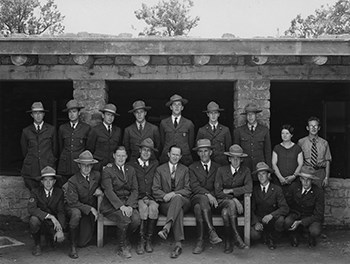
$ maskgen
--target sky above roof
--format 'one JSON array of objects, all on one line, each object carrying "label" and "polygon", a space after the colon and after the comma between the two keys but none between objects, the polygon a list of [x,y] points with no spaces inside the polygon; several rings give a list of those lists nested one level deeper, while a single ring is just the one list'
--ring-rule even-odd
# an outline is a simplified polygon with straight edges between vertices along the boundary
[{"label": "sky above roof", "polygon": [[[193,0],[192,16],[200,16],[199,25],[190,32],[189,36],[193,37],[210,38],[221,38],[223,34],[229,33],[241,38],[266,37],[284,35],[284,31],[289,28],[291,20],[300,14],[304,17],[313,13],[315,9],[319,8],[323,5],[332,5],[338,0]],[[75,33],[84,32],[117,35],[121,33],[130,33],[136,37],[146,25],[146,24],[136,18],[134,11],[141,8],[142,3],[149,5],[157,4],[158,0],[55,0],[59,10],[66,17],[63,23],[65,26],[65,33]]]}]

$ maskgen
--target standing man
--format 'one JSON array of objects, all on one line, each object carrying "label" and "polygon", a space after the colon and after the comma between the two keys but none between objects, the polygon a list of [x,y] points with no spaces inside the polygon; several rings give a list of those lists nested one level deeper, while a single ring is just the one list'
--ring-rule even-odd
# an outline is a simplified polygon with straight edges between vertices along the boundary
[{"label": "standing man", "polygon": [[77,164],[74,160],[78,158],[79,154],[86,149],[86,143],[88,135],[90,130],[90,126],[82,122],[79,122],[79,110],[84,107],[80,106],[76,100],[70,100],[66,105],[66,109],[63,110],[63,112],[68,112],[69,122],[61,125],[58,132],[59,146],[60,156],[58,164],[58,174],[62,177],[60,187],[74,174],[80,170]]},{"label": "standing man", "polygon": [[136,252],[139,254],[143,254],[145,251],[149,253],[153,252],[151,240],[157,221],[159,213],[158,209],[159,205],[155,200],[152,194],[152,186],[156,168],[158,167],[158,160],[151,160],[152,153],[157,150],[154,146],[154,144],[151,138],[147,138],[139,144],[139,158],[129,164],[134,167],[136,173],[138,185],[138,194],[139,192],[138,201],[138,207],[140,215],[141,220],[140,229],[140,239],[138,247]]},{"label": "standing man", "polygon": [[209,123],[199,129],[197,135],[197,141],[200,139],[206,138],[210,140],[213,146],[211,159],[215,162],[219,163],[221,165],[228,165],[228,159],[223,153],[228,150],[232,143],[231,134],[229,128],[219,123],[218,120],[220,116],[220,112],[223,111],[216,102],[211,101],[207,106],[207,110],[202,112],[205,112],[209,119]]},{"label": "standing man", "polygon": [[230,165],[220,167],[217,171],[215,181],[215,193],[224,223],[225,235],[225,246],[224,253],[231,253],[233,250],[233,246],[231,242],[231,237],[232,235],[239,248],[243,249],[247,248],[246,244],[243,241],[237,230],[237,218],[239,214],[242,214],[244,209],[241,202],[245,193],[252,193],[252,182],[250,169],[241,165],[243,158],[247,157],[247,155],[239,145],[233,145],[229,148],[229,152],[224,152],[225,155],[229,156]]},{"label": "standing man", "polygon": [[[272,157],[271,144],[269,129],[265,126],[258,123],[256,115],[263,111],[258,109],[257,105],[250,103],[245,106],[245,111],[241,114],[246,116],[247,124],[239,127],[234,130],[234,144],[237,144],[241,146],[244,152],[248,154],[248,156],[245,160],[243,164],[248,167],[251,171],[255,170],[256,164],[262,161],[266,163],[271,167],[271,161]],[[253,180],[257,181],[256,177]]]},{"label": "standing man", "polygon": [[330,150],[328,142],[324,139],[318,136],[318,133],[320,129],[320,119],[316,117],[309,117],[307,124],[306,129],[309,133],[309,135],[303,138],[298,141],[298,145],[302,148],[304,159],[304,165],[310,166],[314,168],[315,172],[315,176],[321,180],[314,183],[321,187],[327,187],[329,182],[330,170],[330,163],[332,159]]},{"label": "standing man", "polygon": [[95,165],[95,169],[101,171],[103,167],[110,163],[114,163],[113,154],[117,148],[120,143],[121,139],[121,129],[118,127],[113,125],[113,122],[116,116],[120,116],[118,115],[116,106],[113,104],[107,104],[102,111],[101,109],[102,114],[103,122],[99,124],[92,128],[89,134],[87,142],[87,149],[90,150],[94,157],[98,160],[98,164]]},{"label": "standing man", "polygon": [[212,218],[212,209],[214,210],[218,207],[218,203],[215,197],[214,190],[214,184],[216,172],[219,166],[219,165],[211,160],[211,156],[213,147],[209,139],[201,139],[197,141],[197,146],[192,150],[196,151],[201,161],[197,161],[190,165],[189,169],[190,177],[190,186],[192,191],[191,204],[193,206],[196,219],[198,234],[198,238],[197,243],[193,251],[194,254],[200,254],[203,250],[204,246],[203,242],[204,234],[204,222],[208,229],[209,235],[209,240],[211,244],[216,244],[222,242],[222,240],[217,234],[213,225]]},{"label": "standing man", "polygon": [[42,232],[46,236],[46,240],[49,244],[53,244],[54,241],[61,242],[64,240],[63,230],[65,226],[64,198],[62,190],[54,186],[57,176],[55,170],[48,166],[42,169],[40,179],[42,186],[32,190],[28,205],[28,210],[30,217],[29,221],[30,229],[35,245],[32,253],[35,257],[41,255],[41,249],[40,240]]},{"label": "standing man", "polygon": [[103,169],[101,185],[105,195],[103,198],[100,209],[101,213],[107,218],[117,223],[117,236],[119,240],[119,245],[118,254],[124,258],[131,258],[130,248],[128,246],[128,229],[132,232],[136,231],[140,224],[140,217],[137,210],[138,186],[135,169],[131,166],[125,163],[127,158],[126,150],[124,146],[119,146],[113,154],[114,160],[115,160],[113,164],[109,164]]},{"label": "standing man", "polygon": [[270,182],[272,170],[265,162],[259,162],[256,166],[256,170],[251,174],[256,174],[260,184],[254,187],[252,198],[252,220],[251,237],[253,240],[257,240],[261,238],[261,234],[263,234],[264,241],[267,245],[270,250],[276,249],[275,240],[276,231],[280,233],[284,230],[284,217],[289,213],[289,208],[286,201],[281,187]]},{"label": "standing man", "polygon": [[303,166],[298,176],[300,176],[300,183],[293,184],[291,189],[290,206],[290,213],[285,220],[285,229],[290,231],[291,235],[291,244],[293,247],[297,247],[299,243],[299,233],[304,232],[308,233],[308,246],[311,248],[316,246],[316,239],[321,233],[324,216],[324,208],[325,204],[324,197],[324,191],[311,181],[321,180],[314,175],[316,171],[311,167]]},{"label": "standing man", "polygon": [[171,258],[177,258],[182,252],[182,240],[184,240],[184,230],[183,221],[184,213],[190,209],[190,202],[189,198],[191,193],[188,168],[179,162],[182,156],[181,153],[181,148],[177,146],[170,146],[168,153],[169,162],[163,164],[157,168],[153,183],[152,191],[155,198],[160,204],[160,212],[166,216],[166,223],[163,228],[158,234],[163,240],[167,239],[170,230],[172,227],[175,241],[175,246],[171,254]]},{"label": "standing man", "polygon": [[163,148],[162,153],[160,157],[160,163],[164,163],[168,161],[168,151],[170,146],[175,145],[181,148],[182,152],[182,157],[180,162],[187,166],[193,163],[193,159],[191,153],[194,143],[194,124],[189,120],[181,116],[184,106],[189,100],[183,98],[179,95],[175,94],[176,95],[171,96],[169,101],[165,105],[170,108],[172,112],[171,116],[167,118],[162,120],[160,124],[160,133],[162,148]]},{"label": "standing man", "polygon": [[74,160],[78,165],[80,171],[74,174],[63,187],[66,197],[67,207],[67,211],[70,218],[69,224],[71,240],[71,250],[68,256],[74,259],[78,258],[77,246],[82,247],[87,245],[92,238],[95,228],[95,222],[98,218],[97,205],[97,196],[104,195],[99,187],[101,178],[100,172],[92,170],[94,163],[95,165],[98,161],[94,159],[90,151],[86,150],[79,155],[79,158]]},{"label": "standing man", "polygon": [[51,125],[44,122],[45,112],[49,112],[43,108],[42,102],[34,102],[31,107],[31,110],[27,111],[27,112],[31,113],[34,123],[23,129],[21,137],[21,146],[24,159],[21,173],[24,179],[25,186],[30,190],[39,187],[40,183],[35,178],[41,176],[41,171],[44,167],[49,166],[55,169],[56,155],[57,151],[56,132],[55,128]]},{"label": "standing man", "polygon": [[[136,122],[125,128],[123,140],[123,144],[126,148],[127,152],[129,156],[129,161],[133,161],[138,159],[139,155],[139,149],[138,144],[140,144],[144,139],[149,138],[154,142],[155,148],[159,148],[160,144],[160,136],[158,127],[146,121],[145,116],[146,118],[147,112],[152,107],[146,106],[144,102],[139,100],[133,103],[133,109],[127,111],[135,116]],[[153,151],[152,153],[152,159],[156,158]]]}]

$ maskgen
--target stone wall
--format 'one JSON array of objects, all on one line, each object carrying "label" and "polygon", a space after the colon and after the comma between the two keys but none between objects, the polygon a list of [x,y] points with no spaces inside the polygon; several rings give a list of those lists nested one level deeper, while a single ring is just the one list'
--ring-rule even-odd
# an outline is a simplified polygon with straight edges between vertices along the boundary
[{"label": "stone wall", "polygon": [[[330,185],[326,190],[325,221],[325,225],[345,227],[350,227],[350,179],[330,179]],[[7,176],[0,176],[0,214],[7,215],[11,215],[19,217],[24,221],[28,221],[27,203],[29,196],[29,192],[25,187],[21,177]]]}]

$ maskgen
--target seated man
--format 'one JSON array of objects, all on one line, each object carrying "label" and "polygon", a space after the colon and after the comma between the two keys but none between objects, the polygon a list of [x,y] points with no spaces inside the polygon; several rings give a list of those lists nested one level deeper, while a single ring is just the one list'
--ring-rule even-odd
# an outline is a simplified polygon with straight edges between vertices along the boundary
[{"label": "seated man", "polygon": [[193,150],[197,151],[200,161],[195,162],[189,166],[190,180],[190,185],[192,192],[191,203],[194,209],[194,214],[195,214],[198,233],[198,238],[197,243],[193,251],[194,254],[200,254],[203,250],[204,222],[207,227],[209,232],[209,239],[210,243],[215,244],[222,242],[222,239],[217,234],[212,222],[212,209],[218,208],[218,203],[214,195],[214,183],[216,172],[219,166],[219,165],[211,160],[211,156],[213,148],[209,139],[199,139],[196,146]]},{"label": "seated man", "polygon": [[252,181],[250,169],[240,165],[244,157],[247,157],[240,146],[235,144],[230,147],[228,152],[224,152],[225,155],[229,156],[230,165],[220,167],[217,171],[215,181],[215,194],[218,200],[219,208],[220,208],[224,223],[225,235],[225,246],[224,253],[231,253],[233,250],[233,246],[231,242],[231,235],[233,230],[233,237],[239,248],[243,249],[248,248],[240,236],[237,229],[237,215],[243,213],[243,207],[239,199],[243,200],[244,193],[252,193]]},{"label": "seated man", "polygon": [[138,186],[135,169],[131,166],[125,163],[127,158],[126,150],[124,146],[119,146],[113,154],[114,162],[113,164],[109,163],[103,170],[102,175],[102,180],[101,185],[105,195],[101,203],[100,212],[107,218],[117,223],[117,234],[119,245],[118,254],[124,258],[131,258],[130,247],[129,249],[127,238],[127,232],[129,228],[134,233],[140,225],[140,217],[137,210],[138,192]]},{"label": "seated man", "polygon": [[276,247],[274,241],[275,230],[276,232],[283,232],[284,218],[289,211],[289,208],[284,197],[282,188],[270,182],[272,170],[265,162],[259,162],[256,166],[256,170],[251,174],[256,174],[260,184],[254,187],[252,198],[252,220],[251,237],[253,240],[257,240],[261,238],[261,234],[263,234],[264,241],[267,245],[269,249],[275,249]]},{"label": "seated man", "polygon": [[152,187],[155,171],[158,166],[158,160],[150,160],[152,155],[154,151],[158,151],[154,147],[154,143],[151,138],[147,138],[139,144],[139,158],[129,164],[135,168],[138,184],[138,190],[139,194],[138,199],[138,204],[139,212],[141,220],[140,229],[140,242],[136,252],[139,254],[143,254],[145,251],[149,253],[153,252],[151,240],[158,217],[159,213],[158,209],[159,205],[155,200],[152,194]]},{"label": "seated man", "polygon": [[311,181],[320,179],[314,175],[315,171],[312,167],[307,166],[303,166],[298,176],[300,176],[300,182],[293,184],[291,190],[291,197],[287,198],[290,202],[290,213],[285,220],[285,228],[291,232],[291,243],[293,247],[298,247],[298,233],[305,231],[308,233],[308,246],[311,248],[316,246],[316,238],[321,234],[323,218],[324,218],[324,192],[315,184]]},{"label": "seated man", "polygon": [[178,163],[182,156],[180,147],[174,145],[169,148],[168,152],[169,162],[163,164],[156,169],[152,189],[154,197],[160,204],[160,212],[166,216],[166,223],[162,230],[157,234],[163,239],[167,239],[167,237],[171,227],[172,227],[175,241],[175,246],[171,254],[171,258],[177,258],[182,252],[182,245],[181,241],[184,240],[184,236],[183,217],[185,212],[189,210],[190,206],[190,202],[189,197],[191,193],[188,168],[186,166]]},{"label": "seated man", "polygon": [[99,186],[101,177],[99,171],[93,171],[92,168],[94,164],[98,163],[98,161],[94,159],[90,151],[86,150],[80,154],[78,159],[73,159],[77,163],[80,171],[74,174],[63,187],[66,195],[67,211],[70,218],[69,224],[71,240],[71,250],[68,257],[75,259],[78,258],[77,246],[82,247],[87,245],[91,241],[95,228],[95,222],[98,218],[97,205],[97,196],[103,194]]},{"label": "seated man", "polygon": [[63,230],[65,226],[64,199],[62,190],[54,186],[57,176],[55,170],[47,165],[45,168],[41,170],[41,182],[42,186],[32,189],[28,205],[28,210],[30,217],[29,223],[30,227],[30,231],[34,240],[35,245],[32,253],[35,257],[41,255],[41,247],[40,243],[41,233],[45,233],[48,244],[52,244],[55,239],[58,242],[62,242],[64,238]]}]

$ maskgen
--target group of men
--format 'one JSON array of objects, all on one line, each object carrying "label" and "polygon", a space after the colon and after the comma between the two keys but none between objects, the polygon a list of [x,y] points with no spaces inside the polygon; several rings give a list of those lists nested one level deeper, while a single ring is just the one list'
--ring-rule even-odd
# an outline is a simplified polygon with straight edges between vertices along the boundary
[{"label": "group of men", "polygon": [[[55,157],[57,149],[55,128],[43,121],[46,112],[41,102],[34,102],[30,111],[35,123],[23,129],[21,142],[24,158],[22,173],[26,186],[32,191],[28,206],[30,214],[30,228],[35,244],[33,255],[41,255],[40,233],[45,233],[49,244],[62,241],[68,222],[71,245],[69,257],[78,258],[77,246],[86,246],[93,236],[95,224],[99,213],[117,223],[118,253],[125,258],[131,258],[129,234],[139,231],[139,240],[136,251],[138,255],[153,251],[152,240],[159,213],[166,216],[166,223],[157,235],[165,240],[172,229],[175,243],[170,257],[177,258],[182,252],[182,242],[184,238],[183,215],[192,208],[196,219],[198,239],[192,253],[199,254],[204,250],[204,231],[208,231],[210,243],[215,244],[222,242],[212,223],[212,213],[221,214],[224,224],[224,253],[233,252],[233,240],[240,249],[247,248],[238,231],[237,216],[243,212],[242,200],[244,194],[253,192],[252,205],[252,239],[262,234],[270,249],[275,248],[273,233],[286,228],[293,233],[292,240],[294,247],[299,243],[294,233],[302,227],[309,228],[310,245],[315,246],[315,237],[320,234],[324,206],[323,191],[312,185],[310,180],[317,178],[312,171],[304,169],[300,174],[301,183],[296,186],[295,195],[288,198],[288,205],[279,188],[270,182],[271,146],[268,128],[258,123],[256,116],[260,111],[255,104],[248,104],[242,114],[247,115],[247,124],[236,129],[232,145],[230,129],[217,121],[222,110],[216,102],[210,102],[207,106],[208,123],[198,130],[195,147],[194,124],[181,115],[187,100],[175,93],[165,105],[171,109],[171,116],[161,121],[159,128],[145,120],[149,108],[143,101],[136,101],[129,112],[134,114],[136,121],[125,129],[122,141],[121,129],[113,124],[118,115],[116,105],[108,104],[101,110],[103,122],[92,128],[79,120],[79,111],[82,107],[74,99],[68,102],[64,111],[68,112],[69,122],[60,126],[58,133],[59,158],[56,175]],[[103,196],[99,212],[97,212],[97,197]],[[192,151],[196,151],[200,161],[193,162]],[[252,174],[260,183],[253,187]],[[304,199],[304,193],[306,189],[309,199]]]}]

